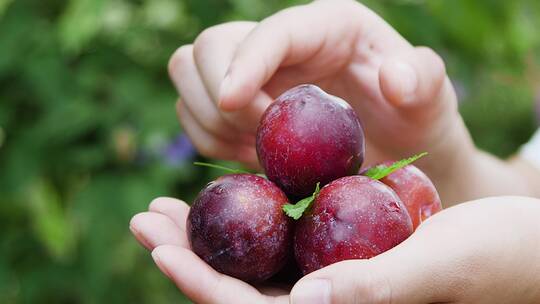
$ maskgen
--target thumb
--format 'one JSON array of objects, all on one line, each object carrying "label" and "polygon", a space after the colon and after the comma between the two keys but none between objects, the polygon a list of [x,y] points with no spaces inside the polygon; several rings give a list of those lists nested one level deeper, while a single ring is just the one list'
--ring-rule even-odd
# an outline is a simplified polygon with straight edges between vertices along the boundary
[{"label": "thumb", "polygon": [[343,304],[376,303],[409,303],[414,304],[446,302],[452,300],[452,296],[461,286],[462,281],[457,270],[459,266],[448,260],[440,261],[445,255],[444,246],[437,243],[443,243],[431,234],[425,233],[425,229],[420,229],[406,241],[389,251],[369,260],[347,260],[329,266],[312,273],[301,279],[293,288],[290,295],[292,304]]}]

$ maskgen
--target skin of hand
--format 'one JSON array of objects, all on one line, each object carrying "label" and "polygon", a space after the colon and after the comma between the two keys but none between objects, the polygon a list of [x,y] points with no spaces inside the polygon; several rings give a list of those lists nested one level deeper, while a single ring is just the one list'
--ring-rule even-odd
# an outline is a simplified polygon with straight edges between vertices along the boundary
[{"label": "skin of hand", "polygon": [[[428,48],[412,46],[379,17],[359,3],[346,0],[320,0],[310,4],[286,9],[258,23],[236,22],[215,26],[204,31],[193,44],[181,47],[173,56],[169,65],[171,77],[182,97],[177,104],[177,113],[184,129],[200,152],[207,157],[239,161],[253,167],[258,166],[254,145],[254,137],[260,116],[273,99],[287,89],[302,83],[314,83],[330,93],[348,100],[363,122],[367,137],[367,165],[390,159],[399,159],[425,150],[432,155],[417,163],[434,181],[446,206],[483,196],[509,193],[531,195],[540,188],[540,174],[521,161],[506,163],[478,151],[474,146],[457,110],[457,100],[441,59]],[[540,214],[538,201],[519,197],[502,197],[475,201],[448,209],[429,219],[404,243],[374,259],[346,261],[329,266],[305,277],[290,290],[266,286],[255,287],[216,272],[189,249],[185,232],[185,220],[189,209],[185,203],[171,199],[158,199],[150,205],[150,211],[134,216],[130,227],[138,240],[150,251],[159,268],[195,303],[512,303],[531,303],[540,301],[537,287],[540,282],[539,235],[537,219]]]},{"label": "skin of hand", "polygon": [[189,249],[185,228],[189,207],[184,202],[169,198],[159,198],[151,203],[148,212],[138,214],[131,220],[130,227],[135,236],[143,246],[152,251],[152,256],[163,273],[171,279],[186,296],[196,303],[274,303],[313,304],[406,303],[417,304],[440,303],[539,303],[540,296],[540,229],[530,229],[537,226],[540,215],[540,200],[521,197],[496,197],[469,202],[444,210],[425,221],[411,237],[396,247],[369,260],[350,260],[331,265],[310,274],[298,281],[291,291],[264,286],[256,288],[241,281],[216,272]]},{"label": "skin of hand", "polygon": [[[429,48],[412,46],[381,18],[359,3],[349,0],[320,0],[306,5],[288,8],[259,22],[231,22],[208,28],[200,34],[193,45],[184,45],[176,51],[169,62],[169,73],[181,96],[177,104],[177,113],[184,130],[202,155],[213,158],[239,161],[251,167],[259,167],[254,145],[256,130],[260,117],[272,100],[291,87],[304,83],[314,83],[330,93],[346,100],[352,105],[363,123],[367,138],[366,166],[390,159],[400,159],[425,150],[432,155],[417,163],[431,178],[439,190],[445,206],[483,196],[508,193],[531,196],[530,187],[520,181],[520,173],[497,160],[479,156],[457,110],[456,94],[445,71],[445,65],[439,56]],[[499,175],[481,171],[487,166],[499,168]],[[474,179],[463,176],[463,170],[475,170]]]},{"label": "skin of hand", "polygon": [[359,3],[349,0],[319,0],[306,5],[288,8],[259,22],[233,22],[215,26],[203,31],[192,45],[183,46],[176,51],[169,63],[170,75],[182,98],[177,102],[177,111],[181,124],[200,153],[207,157],[239,161],[253,167],[259,165],[253,144],[260,117],[269,104],[285,90],[302,83],[314,83],[330,93],[346,100],[352,105],[363,123],[367,139],[366,166],[388,159],[399,159],[427,150],[432,156],[418,163],[437,183],[437,177],[446,175],[462,158],[469,157],[475,150],[457,109],[456,94],[446,74],[444,64],[440,57],[429,48],[412,46],[381,18]]}]

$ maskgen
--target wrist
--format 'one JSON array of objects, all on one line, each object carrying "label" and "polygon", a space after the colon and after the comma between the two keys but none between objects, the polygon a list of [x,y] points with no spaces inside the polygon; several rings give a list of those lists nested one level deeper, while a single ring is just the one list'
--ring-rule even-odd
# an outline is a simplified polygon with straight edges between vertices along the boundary
[{"label": "wrist", "polygon": [[460,144],[462,151],[451,158],[448,158],[447,163],[441,166],[446,173],[441,172],[434,178],[434,182],[439,192],[444,207],[447,208],[459,203],[487,197],[515,195],[524,196],[533,196],[534,192],[530,184],[527,176],[520,171],[515,169],[512,164],[501,160],[487,153],[476,148],[471,139],[470,143],[464,142]]},{"label": "wrist", "polygon": [[437,145],[430,149],[430,153],[434,156],[428,161],[429,157],[426,158],[426,162],[421,164],[423,169],[432,180],[438,191],[444,206],[446,208],[461,202],[473,199],[468,193],[469,185],[468,186],[467,176],[471,175],[471,171],[479,170],[477,165],[477,161],[482,153],[476,148],[464,123],[461,117],[458,113],[455,121],[444,136],[441,136]]}]

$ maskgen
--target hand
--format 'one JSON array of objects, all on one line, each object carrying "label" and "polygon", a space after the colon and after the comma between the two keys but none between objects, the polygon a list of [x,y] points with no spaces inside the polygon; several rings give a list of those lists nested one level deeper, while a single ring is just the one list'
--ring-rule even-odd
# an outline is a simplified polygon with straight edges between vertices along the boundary
[{"label": "hand", "polygon": [[459,205],[439,213],[424,222],[411,237],[401,244],[389,251],[369,260],[350,260],[334,264],[305,276],[293,288],[289,297],[286,290],[264,287],[257,289],[243,282],[216,272],[190,251],[185,232],[185,223],[189,207],[181,201],[164,198],[155,200],[150,206],[150,211],[135,216],[129,225],[137,239],[150,250],[159,268],[195,303],[278,303],[309,304],[326,303],[340,304],[359,303],[412,303],[417,304],[442,303],[537,303],[540,299],[540,291],[537,287],[540,283],[540,230],[536,229],[540,215],[540,200],[518,197],[501,197],[480,200]]},{"label": "hand", "polygon": [[227,23],[207,29],[197,38],[194,44],[181,47],[172,57],[169,66],[171,76],[183,98],[178,103],[178,114],[183,127],[201,153],[208,157],[235,160],[254,166],[258,164],[254,148],[254,136],[260,116],[273,99],[285,90],[302,83],[315,83],[330,93],[341,97],[350,102],[362,120],[367,134],[368,147],[366,165],[389,159],[399,159],[425,150],[433,155],[418,163],[437,182],[456,168],[455,164],[460,163],[475,150],[458,113],[455,92],[446,74],[443,61],[430,49],[423,47],[413,47],[377,15],[357,2],[346,0],[322,0],[306,5],[286,9],[258,23],[248,22]]},{"label": "hand", "polygon": [[414,304],[441,303],[540,303],[540,232],[538,221],[540,214],[540,200],[520,197],[498,197],[469,202],[440,212],[423,223],[409,239],[387,252],[368,260],[352,260],[336,263],[302,278],[292,289],[291,297],[294,304],[317,303],[349,304],[356,303],[409,303]]},{"label": "hand", "polygon": [[196,303],[228,304],[233,303],[243,304],[270,303],[276,304],[283,303],[289,303],[287,290],[268,285],[254,287],[237,279],[218,273],[191,251],[188,242],[186,232],[186,220],[189,210],[188,205],[181,201],[170,198],[158,198],[151,203],[148,212],[141,213],[134,216],[130,223],[130,229],[139,242],[146,248],[152,251],[152,256],[163,273],[173,281],[184,294]]}]

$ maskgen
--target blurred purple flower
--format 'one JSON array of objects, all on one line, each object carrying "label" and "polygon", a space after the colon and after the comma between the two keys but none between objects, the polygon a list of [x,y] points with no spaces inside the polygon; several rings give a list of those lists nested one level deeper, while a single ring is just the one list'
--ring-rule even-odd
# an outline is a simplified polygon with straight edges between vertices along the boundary
[{"label": "blurred purple flower", "polygon": [[193,157],[197,153],[189,138],[184,134],[180,134],[174,138],[174,140],[167,144],[164,148],[162,152],[165,162],[171,165],[179,165],[185,162]]}]

